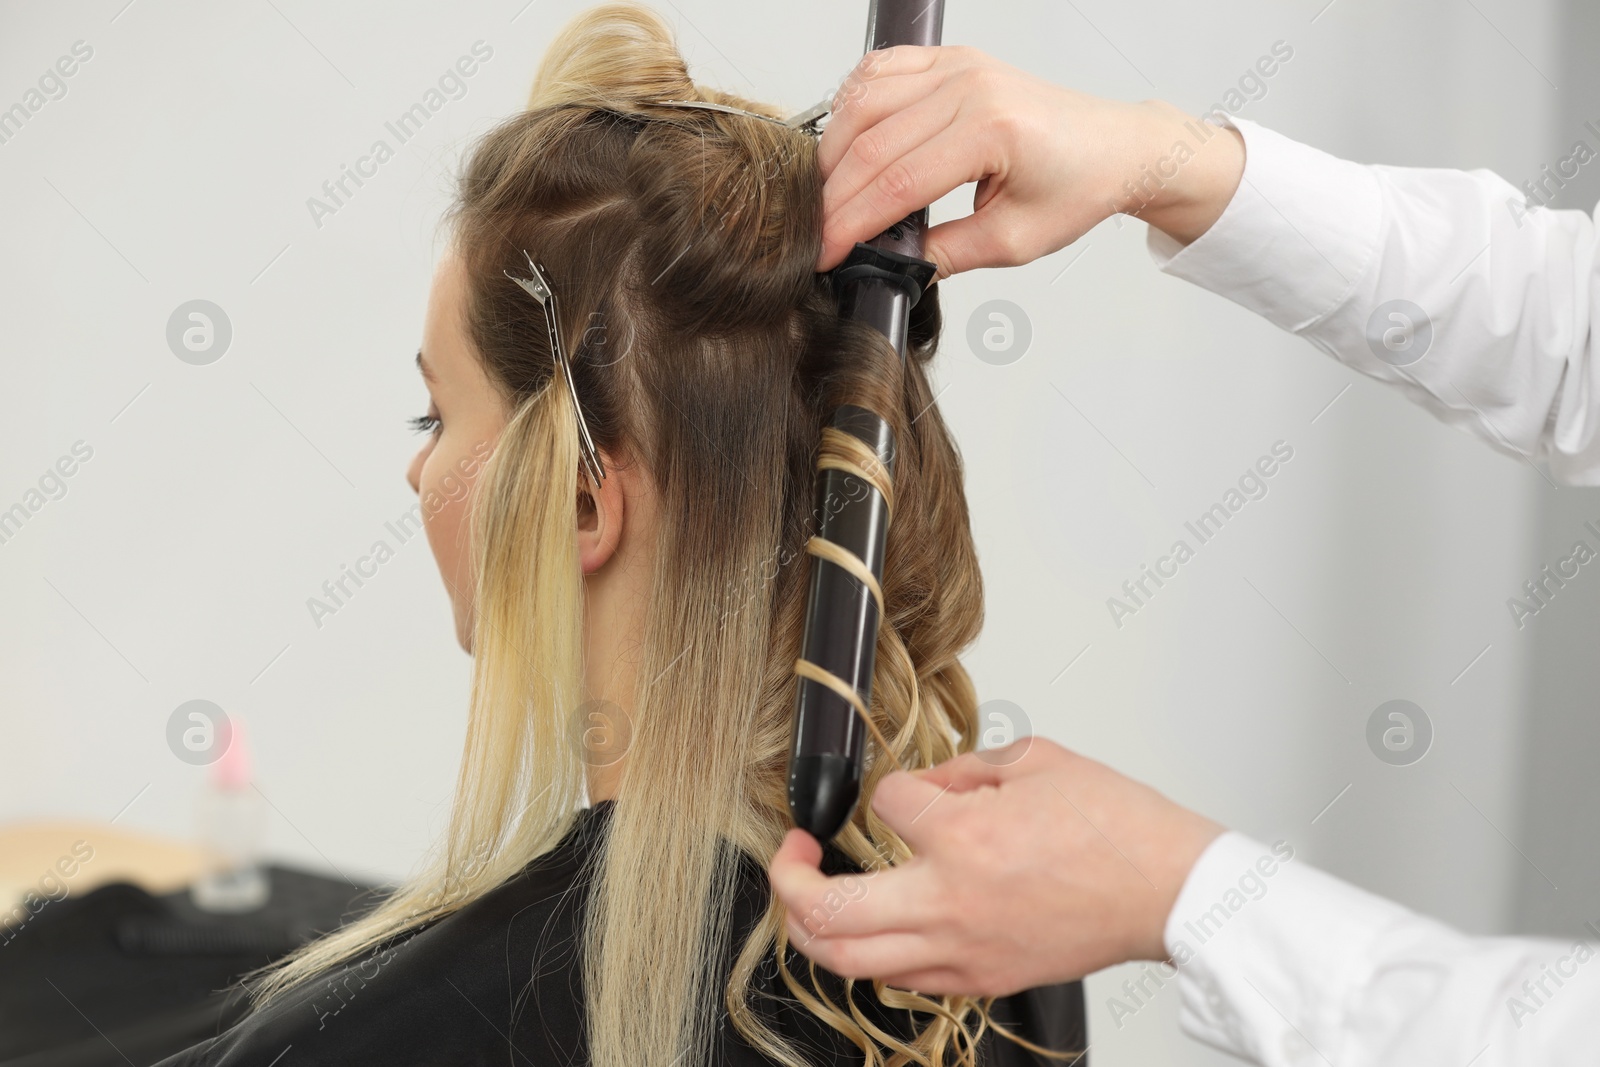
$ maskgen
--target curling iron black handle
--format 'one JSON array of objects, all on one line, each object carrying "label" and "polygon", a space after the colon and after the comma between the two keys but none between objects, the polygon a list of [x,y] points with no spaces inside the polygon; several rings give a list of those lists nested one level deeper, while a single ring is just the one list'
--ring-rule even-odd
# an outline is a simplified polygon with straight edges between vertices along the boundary
[{"label": "curling iron black handle", "polygon": [[[872,0],[869,11],[865,50],[872,51],[900,45],[937,46],[942,42],[943,0]],[[923,236],[927,226],[927,210],[923,207],[868,242],[872,246],[919,259],[923,251]],[[885,333],[894,341],[896,336]],[[903,344],[898,346],[903,354]]]},{"label": "curling iron black handle", "polygon": [[[803,676],[799,681],[787,794],[795,824],[826,844],[848,823],[860,795],[868,728],[853,704],[829,687]],[[910,311],[935,273],[934,265],[921,259],[928,210],[916,211],[867,243],[858,243],[832,276],[841,316],[872,326],[888,339],[902,359],[906,354]],[[813,557],[801,656],[851,687],[869,708],[879,619],[878,605],[867,585],[832,561]],[[879,490],[854,475],[829,468],[819,473],[816,490],[817,536],[855,554],[881,582],[889,509]],[[943,0],[872,0],[866,46],[868,51],[904,44],[938,45],[942,34]],[[891,429],[882,416],[848,404],[837,411],[829,424],[866,442],[892,480],[895,445]]]},{"label": "curling iron black handle", "polygon": [[871,51],[898,45],[936,46],[942,41],[943,0],[874,0],[870,5],[865,50]]}]

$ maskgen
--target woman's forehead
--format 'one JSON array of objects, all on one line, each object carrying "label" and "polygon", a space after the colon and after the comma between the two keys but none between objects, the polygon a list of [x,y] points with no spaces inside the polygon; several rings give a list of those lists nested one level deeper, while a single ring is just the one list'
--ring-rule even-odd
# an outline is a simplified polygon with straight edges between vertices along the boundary
[{"label": "woman's forehead", "polygon": [[430,382],[450,379],[469,369],[471,362],[462,312],[463,281],[461,260],[453,251],[441,258],[435,270],[429,293],[422,346],[418,354],[418,367]]}]

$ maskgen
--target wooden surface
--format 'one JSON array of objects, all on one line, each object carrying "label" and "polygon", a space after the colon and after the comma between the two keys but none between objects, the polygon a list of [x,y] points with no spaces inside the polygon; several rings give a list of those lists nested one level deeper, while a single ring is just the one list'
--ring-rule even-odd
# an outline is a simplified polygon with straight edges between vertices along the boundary
[{"label": "wooden surface", "polygon": [[[205,854],[187,843],[129,831],[104,823],[41,822],[0,825],[0,904],[8,908],[29,893],[61,897],[63,884],[73,897],[112,881],[129,881],[153,893],[169,892],[191,884],[205,869]],[[93,849],[87,860],[80,858]]]}]

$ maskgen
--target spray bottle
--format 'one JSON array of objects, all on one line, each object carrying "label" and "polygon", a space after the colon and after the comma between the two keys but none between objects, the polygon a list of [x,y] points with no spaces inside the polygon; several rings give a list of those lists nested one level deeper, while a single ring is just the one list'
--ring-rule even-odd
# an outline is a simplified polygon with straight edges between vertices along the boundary
[{"label": "spray bottle", "polygon": [[190,897],[201,910],[218,913],[235,913],[255,910],[265,904],[270,892],[269,880],[259,861],[259,850],[265,823],[265,806],[261,794],[252,786],[250,758],[241,721],[231,714],[226,721],[223,754],[210,765],[207,783],[198,806],[199,837],[209,859],[208,871],[193,884]]}]

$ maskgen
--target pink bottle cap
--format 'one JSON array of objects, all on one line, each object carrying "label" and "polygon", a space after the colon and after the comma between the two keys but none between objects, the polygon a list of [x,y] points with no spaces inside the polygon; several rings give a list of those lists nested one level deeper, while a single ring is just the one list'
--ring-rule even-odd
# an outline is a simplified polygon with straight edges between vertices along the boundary
[{"label": "pink bottle cap", "polygon": [[231,713],[225,719],[222,742],[225,747],[223,753],[211,766],[211,781],[216,788],[227,790],[243,790],[251,785],[252,767],[242,719]]}]

